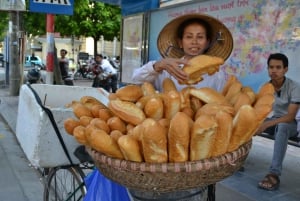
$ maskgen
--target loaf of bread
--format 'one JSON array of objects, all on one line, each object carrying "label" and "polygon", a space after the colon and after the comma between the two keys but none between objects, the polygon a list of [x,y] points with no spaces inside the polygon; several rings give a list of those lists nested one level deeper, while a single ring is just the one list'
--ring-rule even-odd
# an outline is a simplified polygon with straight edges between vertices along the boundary
[{"label": "loaf of bread", "polygon": [[83,103],[75,103],[77,104],[73,104],[72,107],[74,115],[75,115],[79,120],[81,116],[84,116],[93,117],[93,115],[90,109],[82,104]]},{"label": "loaf of bread", "polygon": [[92,131],[89,137],[89,143],[92,148],[108,156],[115,158],[123,159],[124,158],[120,149],[116,141],[109,135],[104,131],[100,129],[96,129]]},{"label": "loaf of bread", "polygon": [[123,155],[126,161],[127,160],[137,162],[142,162],[143,160],[138,140],[137,140],[133,137],[130,135],[122,135],[118,140],[118,144]]},{"label": "loaf of bread", "polygon": [[110,133],[111,130],[107,123],[103,120],[99,118],[93,118],[90,123],[90,125],[93,125],[99,129],[101,129],[105,131],[106,133]]},{"label": "loaf of bread", "polygon": [[212,151],[211,156],[214,157],[218,156],[222,154],[226,153],[229,145],[233,127],[233,123],[232,122],[233,118],[232,115],[224,111],[221,110],[217,112],[215,116],[217,124],[218,124],[217,130],[215,135],[215,139],[213,143],[213,146],[211,150]]},{"label": "loaf of bread", "polygon": [[234,101],[232,101],[232,98],[241,91],[242,87],[242,85],[239,81],[235,81],[237,82],[232,83],[227,92],[225,95],[225,99],[229,102],[233,104],[234,104]]},{"label": "loaf of bread", "polygon": [[258,126],[258,122],[257,119],[256,114],[252,106],[248,105],[242,105],[235,116],[233,120],[233,129],[230,141],[227,152],[231,152],[235,150],[241,145],[250,140]]},{"label": "loaf of bread", "polygon": [[190,89],[193,87],[186,87],[184,88],[180,91],[179,92],[181,100],[181,109],[184,108],[189,107],[189,108],[191,107],[190,98]]},{"label": "loaf of bread", "polygon": [[199,160],[207,158],[209,158],[212,152],[213,145],[218,125],[214,117],[210,115],[204,115],[206,114],[199,116],[194,123],[192,129],[191,133],[190,150],[190,160],[192,161]]},{"label": "loaf of bread", "polygon": [[252,88],[248,86],[243,86],[241,90],[241,92],[247,94],[249,97],[251,101],[251,105],[255,102],[256,98],[256,95]]},{"label": "loaf of bread", "polygon": [[228,103],[223,95],[218,92],[215,90],[211,88],[207,87],[202,87],[204,88],[194,89],[190,89],[190,93],[191,95],[196,97],[202,101],[206,103],[215,103],[224,104]]},{"label": "loaf of bread", "polygon": [[89,143],[85,133],[86,128],[84,126],[80,125],[80,126],[75,127],[73,131],[73,136],[75,137],[76,141],[80,143],[81,144],[85,145],[89,145]]},{"label": "loaf of bread", "polygon": [[188,160],[189,158],[189,148],[190,136],[190,132],[192,125],[192,119],[184,113],[183,112],[179,112],[174,115],[175,116],[171,119],[168,134],[168,152],[169,162],[183,162]]},{"label": "loaf of bread", "polygon": [[127,131],[125,122],[118,117],[116,116],[114,116],[110,118],[107,121],[107,125],[109,126],[110,130],[117,130],[124,134],[126,134],[126,130]]},{"label": "loaf of bread", "polygon": [[101,108],[98,113],[98,117],[103,120],[106,121],[113,116],[113,113],[107,108]]},{"label": "loaf of bread", "polygon": [[149,118],[148,118],[144,120],[142,124],[144,128],[144,132],[143,132],[141,140],[143,149],[143,151],[145,162],[154,163],[161,163],[166,162],[168,161],[167,142],[167,134],[166,129],[153,119]]},{"label": "loaf of bread", "polygon": [[140,123],[146,118],[144,112],[137,106],[134,103],[126,101],[117,100],[113,100],[111,101],[110,101],[108,106],[109,108],[113,113],[124,121],[134,125],[136,125]]},{"label": "loaf of bread", "polygon": [[73,135],[74,128],[80,125],[81,125],[79,120],[75,119],[71,117],[70,117],[64,120],[64,127],[67,133],[71,135]]},{"label": "loaf of bread", "polygon": [[162,98],[158,97],[160,96],[157,96],[150,98],[145,105],[144,110],[144,112],[147,118],[152,118],[156,120],[163,118],[164,112],[164,106]]},{"label": "loaf of bread", "polygon": [[186,72],[189,77],[189,79],[185,82],[180,84],[195,84],[199,82],[203,79],[202,76],[203,74],[207,74],[211,75],[218,71],[219,71],[219,67],[224,63],[224,59],[219,57],[207,55],[201,54],[203,55],[196,56],[189,60],[189,64],[184,66],[182,69],[185,73]]},{"label": "loaf of bread", "polygon": [[164,118],[171,119],[176,113],[180,111],[181,105],[181,99],[178,91],[173,90],[168,92],[167,93],[164,97],[163,95],[164,112]]},{"label": "loaf of bread", "polygon": [[105,107],[101,102],[94,97],[90,96],[84,96],[80,98],[80,102],[84,105],[90,109],[91,109],[93,105],[100,105],[104,107]]},{"label": "loaf of bread", "polygon": [[238,81],[236,76],[232,75],[230,75],[227,80],[222,90],[221,94],[224,96],[226,95],[228,91],[232,84]]},{"label": "loaf of bread", "polygon": [[259,88],[256,98],[257,99],[258,99],[262,96],[266,94],[274,95],[275,91],[273,84],[269,82],[268,82],[264,84]]},{"label": "loaf of bread", "polygon": [[273,94],[269,94],[268,93],[258,96],[258,99],[257,97],[255,104],[254,102],[254,107],[258,107],[257,106],[266,104],[272,106],[275,100],[275,98]]},{"label": "loaf of bread", "polygon": [[80,124],[85,127],[90,124],[90,123],[93,118],[94,117],[85,116],[81,116],[79,120]]},{"label": "loaf of bread", "polygon": [[156,91],[154,87],[151,83],[147,82],[145,82],[141,85],[142,93],[143,91],[143,96],[146,96],[156,94]]},{"label": "loaf of bread", "polygon": [[195,114],[204,104],[200,99],[194,96],[190,96],[190,102],[191,108]]},{"label": "loaf of bread", "polygon": [[173,81],[169,78],[165,78],[163,81],[162,86],[162,92],[164,93],[168,93],[170,91],[177,91],[177,89]]},{"label": "loaf of bread", "polygon": [[117,142],[118,142],[118,139],[125,134],[122,133],[118,130],[112,130],[109,135],[111,136],[111,138]]},{"label": "loaf of bread", "polygon": [[268,104],[259,104],[255,106],[254,105],[254,109],[257,117],[257,120],[259,123],[260,124],[266,119],[271,112],[272,110],[272,105]]},{"label": "loaf of bread", "polygon": [[251,105],[251,100],[250,98],[246,93],[240,92],[234,105],[234,109],[236,113],[242,105]]},{"label": "loaf of bread", "polygon": [[233,107],[229,105],[220,104],[216,103],[208,103],[199,108],[195,115],[195,119],[196,119],[201,115],[203,114],[215,116],[216,115],[218,111],[223,111],[233,116],[234,116],[235,111]]},{"label": "loaf of bread", "polygon": [[122,87],[117,90],[115,94],[119,99],[124,101],[135,102],[140,98],[143,96],[143,92],[141,86],[137,85],[127,85],[123,87]]},{"label": "loaf of bread", "polygon": [[91,107],[90,111],[91,110],[93,117],[98,118],[99,116],[99,110],[102,109],[106,109],[106,107],[100,104],[95,104]]}]

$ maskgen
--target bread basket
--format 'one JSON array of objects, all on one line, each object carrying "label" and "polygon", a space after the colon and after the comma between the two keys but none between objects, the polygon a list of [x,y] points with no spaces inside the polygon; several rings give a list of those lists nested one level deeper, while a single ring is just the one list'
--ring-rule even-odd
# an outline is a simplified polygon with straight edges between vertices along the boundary
[{"label": "bread basket", "polygon": [[148,163],[142,162],[140,163],[117,159],[109,157],[88,147],[87,150],[94,161],[95,165],[104,176],[130,189],[133,189],[141,191],[145,191],[160,192],[160,193],[191,189],[206,186],[220,181],[231,175],[241,167],[246,159],[250,150],[252,143],[251,139],[250,141],[244,144],[234,151],[217,157],[196,161],[190,161],[179,163]]}]

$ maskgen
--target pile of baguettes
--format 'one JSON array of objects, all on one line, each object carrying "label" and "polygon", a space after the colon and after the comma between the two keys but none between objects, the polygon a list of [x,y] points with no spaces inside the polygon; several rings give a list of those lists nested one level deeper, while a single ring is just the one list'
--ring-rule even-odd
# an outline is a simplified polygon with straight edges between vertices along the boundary
[{"label": "pile of baguettes", "polygon": [[163,81],[163,92],[158,93],[150,83],[146,82],[141,85],[128,85],[117,90],[117,92],[109,95],[109,103],[108,108],[93,97],[85,96],[71,104],[76,118],[69,118],[65,120],[64,125],[67,132],[75,137],[77,141],[111,157],[138,162],[160,163],[165,162],[176,162],[193,161],[216,156],[236,150],[240,146],[251,139],[260,125],[271,111],[274,100],[274,88],[270,83],[264,84],[256,94],[250,87],[243,86],[235,76],[230,76],[222,92],[218,92],[211,88],[199,88],[187,87],[180,91],[176,90],[174,83],[168,78]]}]

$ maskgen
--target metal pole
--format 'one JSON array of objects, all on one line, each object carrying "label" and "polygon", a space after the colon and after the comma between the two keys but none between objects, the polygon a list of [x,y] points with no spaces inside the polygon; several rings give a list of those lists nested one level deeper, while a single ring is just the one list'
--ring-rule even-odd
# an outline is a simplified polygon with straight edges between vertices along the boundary
[{"label": "metal pole", "polygon": [[46,84],[53,84],[54,61],[54,15],[52,14],[47,14],[47,52],[47,57],[46,72],[47,70],[46,77]]},{"label": "metal pole", "polygon": [[15,96],[19,95],[20,83],[21,82],[20,77],[19,61],[18,42],[17,32],[18,30],[18,12],[14,11],[10,11],[9,31],[10,39],[9,63],[10,67],[9,68],[10,78],[9,82],[10,82],[9,86],[10,90],[10,94],[11,96]]}]

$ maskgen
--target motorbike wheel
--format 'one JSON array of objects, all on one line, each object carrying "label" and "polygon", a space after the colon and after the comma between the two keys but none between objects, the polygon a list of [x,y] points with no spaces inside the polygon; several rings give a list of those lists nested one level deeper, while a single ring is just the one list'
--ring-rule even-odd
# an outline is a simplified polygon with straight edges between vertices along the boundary
[{"label": "motorbike wheel", "polygon": [[74,75],[74,80],[83,79],[82,74],[78,71],[76,71]]}]

